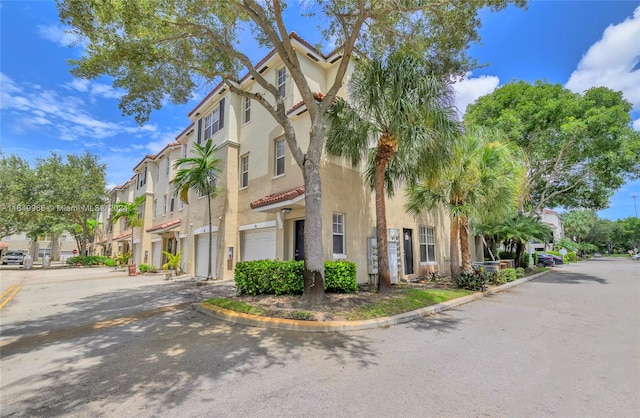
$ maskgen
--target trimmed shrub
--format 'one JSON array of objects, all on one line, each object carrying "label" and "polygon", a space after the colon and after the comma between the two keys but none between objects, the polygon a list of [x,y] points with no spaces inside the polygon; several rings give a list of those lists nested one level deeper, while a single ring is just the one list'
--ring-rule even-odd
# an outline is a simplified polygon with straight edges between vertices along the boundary
[{"label": "trimmed shrub", "polygon": [[[304,287],[304,261],[257,260],[253,261],[237,262],[234,274],[236,288],[239,294],[257,295],[262,294],[289,295],[302,294]],[[354,292],[358,290],[356,279],[356,269],[354,263],[346,261],[325,261],[325,290],[332,292]]]},{"label": "trimmed shrub", "polygon": [[110,267],[115,267],[117,264],[115,260],[110,258],[107,258],[104,263],[106,267],[107,266]]},{"label": "trimmed shrub", "polygon": [[499,270],[497,274],[498,277],[501,284],[509,282],[516,280],[517,276],[515,268],[504,268],[506,269]]},{"label": "trimmed shrub", "polygon": [[66,263],[73,265],[79,264],[84,266],[93,265],[98,265],[101,263],[105,263],[108,257],[102,256],[76,256],[68,259]]},{"label": "trimmed shrub", "polygon": [[577,256],[576,252],[568,252],[565,257],[568,262],[576,262],[577,260]]},{"label": "trimmed shrub", "polygon": [[147,273],[145,272],[154,273],[158,270],[157,269],[155,266],[149,264],[145,264],[143,263],[139,265],[139,271],[142,273]]},{"label": "trimmed shrub", "polygon": [[516,258],[516,252],[500,251],[499,252],[499,259],[508,259],[515,260]]},{"label": "trimmed shrub", "polygon": [[520,267],[519,267],[515,269],[516,276],[517,278],[521,278],[525,276],[526,273],[524,268]]},{"label": "trimmed shrub", "polygon": [[325,280],[324,287],[327,292],[336,293],[353,293],[358,291],[356,271],[356,267],[355,263],[347,261],[325,261],[324,266]]}]

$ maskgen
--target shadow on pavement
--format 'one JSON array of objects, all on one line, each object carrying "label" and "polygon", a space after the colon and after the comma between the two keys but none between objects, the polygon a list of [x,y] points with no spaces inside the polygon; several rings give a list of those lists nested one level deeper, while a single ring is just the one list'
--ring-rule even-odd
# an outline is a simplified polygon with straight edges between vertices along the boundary
[{"label": "shadow on pavement", "polygon": [[[305,352],[311,350],[322,351],[324,360],[337,364],[356,364],[361,368],[377,366],[376,354],[372,348],[374,340],[361,334],[318,334],[290,332],[228,324],[202,315],[187,307],[187,302],[215,296],[215,287],[203,294],[191,284],[172,284],[165,286],[123,290],[86,298],[63,307],[67,313],[3,325],[2,360],[7,366],[19,369],[26,366],[42,365],[38,371],[31,371],[10,382],[4,379],[2,416],[68,416],[87,413],[110,416],[119,402],[134,397],[141,400],[144,411],[132,411],[132,415],[161,415],[192,397],[217,399],[230,380],[239,375],[251,375],[294,362],[305,364]],[[136,304],[152,314],[123,321],[117,320],[133,316],[129,307]],[[158,310],[163,303],[184,304],[173,310]],[[107,326],[94,327],[100,321]]]},{"label": "shadow on pavement", "polygon": [[433,331],[442,333],[443,332],[450,332],[456,329],[460,319],[450,316],[448,312],[442,312],[437,314],[417,319],[406,324],[407,326],[419,331]]},{"label": "shadow on pavement", "polygon": [[596,282],[602,284],[608,284],[607,280],[602,278],[590,275],[574,273],[564,272],[558,272],[553,271],[533,280],[538,283],[563,284],[579,284],[589,282]]}]

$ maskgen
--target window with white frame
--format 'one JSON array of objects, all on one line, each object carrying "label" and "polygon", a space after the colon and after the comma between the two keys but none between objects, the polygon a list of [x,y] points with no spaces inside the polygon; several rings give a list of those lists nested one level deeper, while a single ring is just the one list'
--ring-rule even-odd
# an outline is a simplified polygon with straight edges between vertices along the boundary
[{"label": "window with white frame", "polygon": [[249,154],[242,156],[240,160],[240,188],[244,188],[248,187],[248,182],[249,160]]},{"label": "window with white frame", "polygon": [[178,197],[178,209],[181,210],[184,208],[184,200],[183,202],[182,198]]},{"label": "window with white frame", "polygon": [[140,220],[143,218],[143,206],[144,205],[140,204],[137,209],[137,219]]},{"label": "window with white frame", "polygon": [[345,255],[345,241],[344,214],[338,213],[333,213],[332,227],[333,239],[333,254],[340,255]]},{"label": "window with white frame", "polygon": [[166,164],[165,162],[166,168],[166,176],[169,176],[170,172],[170,160],[168,156],[166,159]]},{"label": "window with white frame", "polygon": [[420,258],[420,262],[425,263],[432,263],[436,262],[435,255],[435,231],[433,227],[428,227],[420,226],[419,229]]},{"label": "window with white frame", "polygon": [[172,213],[174,212],[175,204],[175,199],[176,195],[174,194],[172,194],[170,200],[170,206],[169,204],[170,209],[170,213]]},{"label": "window with white frame", "polygon": [[187,144],[184,144],[182,147],[182,156],[183,158],[187,158],[188,149]]},{"label": "window with white frame", "polygon": [[247,123],[250,122],[251,116],[251,99],[247,97],[244,98],[243,115],[243,123]]},{"label": "window with white frame", "polygon": [[163,197],[163,210],[162,214],[165,215],[166,215],[167,211],[168,198],[166,194]]},{"label": "window with white frame", "polygon": [[278,89],[280,94],[283,98],[286,97],[286,68],[284,67],[277,71],[277,87]]},{"label": "window with white frame", "polygon": [[284,138],[279,140],[275,141],[275,176],[279,176],[285,174],[285,142]]},{"label": "window with white frame", "polygon": [[153,206],[153,217],[156,218],[157,216],[157,210],[158,200],[156,199],[154,199]]},{"label": "window with white frame", "polygon": [[214,111],[204,118],[204,135],[203,137],[205,141],[212,137],[216,133],[220,130],[220,105]]}]

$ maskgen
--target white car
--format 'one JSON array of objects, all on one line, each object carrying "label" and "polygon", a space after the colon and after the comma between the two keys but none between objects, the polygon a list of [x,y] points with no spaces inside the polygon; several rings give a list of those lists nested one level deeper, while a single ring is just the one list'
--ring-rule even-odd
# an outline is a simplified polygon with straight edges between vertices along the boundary
[{"label": "white car", "polygon": [[17,251],[8,251],[2,258],[2,265],[6,265],[12,263],[16,263],[22,265],[24,264],[25,258],[25,254],[21,252]]},{"label": "white car", "polygon": [[631,257],[633,261],[634,260],[640,260],[640,253],[638,253],[636,254]]}]

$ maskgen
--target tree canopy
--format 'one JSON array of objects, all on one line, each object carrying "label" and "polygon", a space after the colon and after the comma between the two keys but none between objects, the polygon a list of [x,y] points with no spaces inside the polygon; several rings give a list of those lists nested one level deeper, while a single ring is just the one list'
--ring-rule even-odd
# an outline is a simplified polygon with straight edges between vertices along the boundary
[{"label": "tree canopy", "polygon": [[640,134],[631,128],[631,104],[624,99],[621,92],[616,92],[604,87],[591,88],[582,94],[574,93],[560,85],[541,81],[531,84],[521,81],[503,86],[469,106],[465,115],[465,123],[494,127],[502,130],[510,140],[521,147],[529,157],[527,172],[533,214],[544,207],[584,208],[596,210],[606,208],[610,196],[628,180],[640,177]]},{"label": "tree canopy", "polygon": [[[221,80],[234,93],[258,102],[284,130],[286,142],[303,175],[305,187],[305,264],[303,301],[313,304],[322,302],[325,297],[323,287],[322,199],[320,169],[325,133],[325,114],[341,88],[354,51],[371,56],[380,55],[401,46],[429,58],[435,70],[442,74],[461,74],[476,65],[466,54],[469,43],[478,40],[479,19],[476,12],[485,6],[497,11],[511,2],[504,0],[433,1],[422,0],[384,1],[322,0],[304,3],[301,10],[310,23],[321,22],[325,40],[335,39],[341,59],[320,101],[304,73],[287,24],[305,17],[285,15],[288,2],[277,0],[181,0],[111,1],[57,0],[60,18],[88,43],[81,59],[72,61],[74,75],[84,78],[94,78],[104,75],[113,77],[115,86],[126,90],[119,103],[125,114],[134,115],[139,123],[148,120],[150,112],[161,107],[166,97],[175,103],[185,103],[196,88]],[[311,126],[304,131],[309,137],[308,149],[302,149],[275,80],[267,79],[240,47],[240,39],[252,37],[260,46],[273,49],[285,66],[307,109]],[[261,93],[243,90],[237,82],[243,70],[262,88]],[[524,6],[525,0],[513,0],[519,6]]]}]

